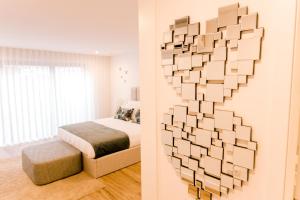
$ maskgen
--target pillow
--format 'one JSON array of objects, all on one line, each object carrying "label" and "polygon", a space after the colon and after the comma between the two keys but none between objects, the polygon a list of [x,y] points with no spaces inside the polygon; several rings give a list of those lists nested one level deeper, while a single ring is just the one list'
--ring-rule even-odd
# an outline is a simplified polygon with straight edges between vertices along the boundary
[{"label": "pillow", "polygon": [[140,124],[140,109],[136,109],[138,110],[135,110],[134,115],[133,113],[134,117],[132,118],[132,122]]},{"label": "pillow", "polygon": [[115,119],[119,119],[122,120],[127,121],[131,120],[131,116],[134,109],[127,109],[119,107],[118,111],[117,111],[115,116],[114,117]]}]

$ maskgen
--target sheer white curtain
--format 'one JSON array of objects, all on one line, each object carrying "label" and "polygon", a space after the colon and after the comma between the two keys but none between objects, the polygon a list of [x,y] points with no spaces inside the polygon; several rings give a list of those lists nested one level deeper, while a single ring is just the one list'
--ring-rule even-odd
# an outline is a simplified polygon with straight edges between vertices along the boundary
[{"label": "sheer white curtain", "polygon": [[0,48],[0,146],[20,143],[50,137],[57,134],[57,127],[67,124],[93,119],[94,117],[94,106],[91,79],[87,70],[88,66],[93,60],[90,56],[42,51],[5,48]]}]

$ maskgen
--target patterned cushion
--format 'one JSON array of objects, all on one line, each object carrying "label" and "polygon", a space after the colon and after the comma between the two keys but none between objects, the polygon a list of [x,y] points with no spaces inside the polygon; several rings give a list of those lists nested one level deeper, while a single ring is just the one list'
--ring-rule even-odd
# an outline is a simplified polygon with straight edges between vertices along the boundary
[{"label": "patterned cushion", "polygon": [[140,124],[140,109],[137,109],[135,113],[134,112],[134,117],[132,118],[132,122]]},{"label": "patterned cushion", "polygon": [[134,109],[126,109],[119,107],[118,112],[117,110],[115,117],[113,118],[118,119],[120,119],[126,121],[132,120],[131,119],[131,115]]}]

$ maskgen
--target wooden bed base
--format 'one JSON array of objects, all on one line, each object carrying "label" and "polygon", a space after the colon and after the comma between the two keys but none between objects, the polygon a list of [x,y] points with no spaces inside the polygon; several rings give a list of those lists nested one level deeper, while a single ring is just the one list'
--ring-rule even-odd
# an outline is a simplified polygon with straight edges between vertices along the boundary
[{"label": "wooden bed base", "polygon": [[131,148],[121,151],[105,156],[101,157],[97,159],[93,159],[87,158],[84,154],[83,157],[83,165],[84,171],[88,173],[90,175],[95,178],[98,178],[102,176],[118,170],[141,161],[141,157],[140,159],[140,146],[135,147]]}]

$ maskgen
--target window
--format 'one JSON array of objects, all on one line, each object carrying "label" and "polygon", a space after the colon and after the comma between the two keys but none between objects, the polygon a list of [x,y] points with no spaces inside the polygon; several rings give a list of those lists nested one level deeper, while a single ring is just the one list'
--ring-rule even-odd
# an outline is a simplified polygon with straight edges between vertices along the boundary
[{"label": "window", "polygon": [[2,64],[0,67],[0,146],[20,143],[50,137],[56,135],[58,127],[67,124],[74,123],[90,119],[89,113],[91,113],[92,106],[89,104],[90,94],[86,93],[87,81],[85,66],[58,66],[36,65]]}]

